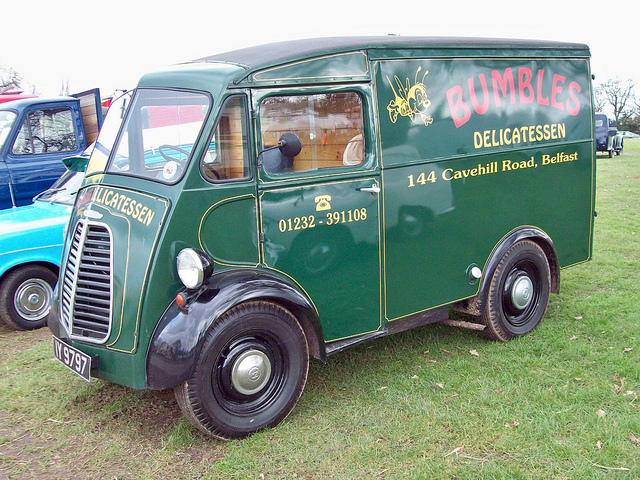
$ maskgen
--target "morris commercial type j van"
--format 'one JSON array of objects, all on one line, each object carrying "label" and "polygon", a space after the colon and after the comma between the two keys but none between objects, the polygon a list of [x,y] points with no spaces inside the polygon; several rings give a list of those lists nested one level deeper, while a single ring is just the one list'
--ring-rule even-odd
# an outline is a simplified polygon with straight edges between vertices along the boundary
[{"label": "morris commercial type j van", "polygon": [[56,300],[49,318],[56,358],[87,380],[92,376],[136,388],[174,389],[180,406],[197,428],[217,438],[237,438],[279,423],[290,413],[304,389],[310,357],[324,361],[329,354],[377,337],[449,318],[450,308],[469,313],[488,337],[503,341],[529,333],[541,322],[551,292],[558,292],[560,270],[591,258],[595,184],[592,91],[588,46],[577,44],[523,41],[383,37],[379,38],[328,38],[268,45],[213,56],[141,77],[138,88],[113,104],[90,160],[69,225]]}]

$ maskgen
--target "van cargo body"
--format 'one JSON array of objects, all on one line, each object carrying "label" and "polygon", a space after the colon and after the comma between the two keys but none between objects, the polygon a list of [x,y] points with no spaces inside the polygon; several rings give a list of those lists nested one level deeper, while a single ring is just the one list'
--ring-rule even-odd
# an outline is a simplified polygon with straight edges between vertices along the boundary
[{"label": "van cargo body", "polygon": [[472,315],[466,324],[501,342],[528,333],[542,321],[550,293],[559,291],[559,270],[591,259],[594,212],[595,170],[594,119],[588,46],[578,44],[530,41],[389,37],[373,38],[327,38],[266,45],[209,57],[143,76],[136,91],[112,105],[94,151],[69,226],[56,302],[49,319],[57,358],[87,380],[93,376],[137,388],[174,389],[181,408],[198,429],[217,438],[238,438],[282,421],[294,407],[305,385],[309,356],[324,361],[329,354],[373,338],[448,319],[451,308]]}]

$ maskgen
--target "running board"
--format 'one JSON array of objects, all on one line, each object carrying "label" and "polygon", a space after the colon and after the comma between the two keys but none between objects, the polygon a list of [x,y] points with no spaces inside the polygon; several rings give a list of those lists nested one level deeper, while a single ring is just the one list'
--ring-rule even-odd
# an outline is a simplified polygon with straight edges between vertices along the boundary
[{"label": "running board", "polygon": [[388,335],[388,333],[385,329],[381,331],[375,332],[345,339],[336,341],[326,345],[325,350],[327,356],[343,351],[352,347],[359,344],[378,338],[383,337]]},{"label": "running board", "polygon": [[395,320],[386,324],[384,329],[379,331],[332,342],[326,345],[325,350],[327,356],[337,353],[357,345],[368,341],[433,323],[444,322],[449,318],[449,307],[439,307],[439,308],[405,317],[401,319]]}]

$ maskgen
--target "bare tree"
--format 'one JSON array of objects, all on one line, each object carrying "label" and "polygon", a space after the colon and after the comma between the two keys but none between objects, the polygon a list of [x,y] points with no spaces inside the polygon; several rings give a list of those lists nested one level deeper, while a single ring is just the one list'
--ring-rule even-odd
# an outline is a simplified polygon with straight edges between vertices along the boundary
[{"label": "bare tree", "polygon": [[67,96],[71,93],[70,92],[69,80],[63,80],[63,81],[61,85],[60,93],[58,93],[62,96]]},{"label": "bare tree", "polygon": [[13,68],[5,66],[0,64],[0,90],[2,90],[9,87],[18,88],[22,80],[18,74]]},{"label": "bare tree", "polygon": [[599,107],[610,105],[613,109],[616,123],[622,115],[626,113],[625,110],[632,105],[634,98],[634,91],[635,83],[630,79],[625,82],[617,79],[614,80],[610,79],[607,82],[598,86],[595,91],[596,97],[596,105]]},{"label": "bare tree", "polygon": [[594,107],[596,112],[603,112],[604,110],[607,106],[607,102],[604,97],[604,96],[599,93],[598,89],[597,87],[595,92],[594,99]]}]

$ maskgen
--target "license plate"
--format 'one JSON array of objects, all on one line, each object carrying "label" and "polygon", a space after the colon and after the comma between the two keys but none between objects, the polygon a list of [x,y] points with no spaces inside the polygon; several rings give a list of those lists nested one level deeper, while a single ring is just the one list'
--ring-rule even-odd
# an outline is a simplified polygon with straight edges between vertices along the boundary
[{"label": "license plate", "polygon": [[91,357],[75,348],[68,345],[56,337],[54,335],[54,356],[57,359],[68,368],[88,382],[91,380],[90,373],[92,360]]}]

